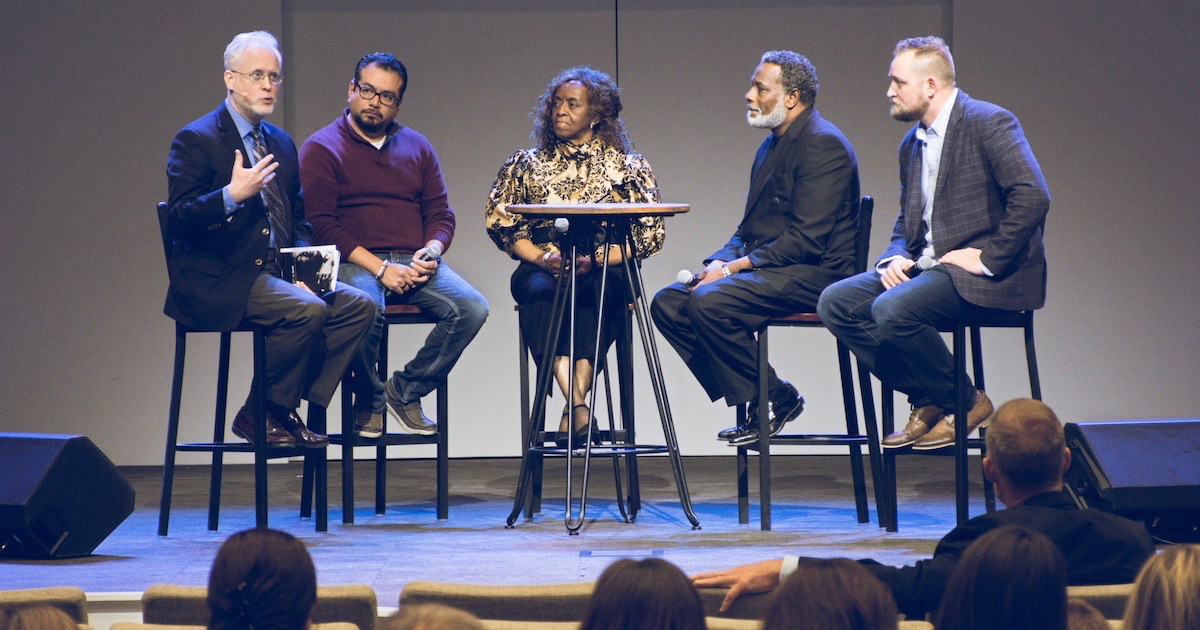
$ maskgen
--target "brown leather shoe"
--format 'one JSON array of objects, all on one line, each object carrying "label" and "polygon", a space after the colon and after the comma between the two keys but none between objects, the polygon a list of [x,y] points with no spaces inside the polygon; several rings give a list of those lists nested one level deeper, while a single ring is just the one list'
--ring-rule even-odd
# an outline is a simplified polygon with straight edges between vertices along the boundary
[{"label": "brown leather shoe", "polygon": [[903,429],[884,438],[881,443],[883,448],[893,449],[908,446],[929,432],[944,416],[944,412],[940,407],[931,404],[920,407],[914,407],[911,412],[907,423]]},{"label": "brown leather shoe", "polygon": [[281,421],[280,424],[286,428],[295,440],[295,445],[301,448],[325,448],[329,443],[329,439],[326,435],[317,433],[308,429],[296,411],[292,411],[286,421]]},{"label": "brown leather shoe", "polygon": [[[268,411],[266,418],[266,445],[270,447],[296,447],[296,439],[274,419]],[[249,405],[244,405],[235,416],[231,429],[235,435],[244,439],[249,443],[254,444],[253,436],[255,435],[253,411]]]},{"label": "brown leather shoe", "polygon": [[[913,450],[934,450],[953,446],[955,442],[954,414],[946,414],[936,426],[913,444]],[[967,431],[968,435],[977,428],[987,426],[995,407],[983,391],[977,391],[976,399],[967,416]]]}]

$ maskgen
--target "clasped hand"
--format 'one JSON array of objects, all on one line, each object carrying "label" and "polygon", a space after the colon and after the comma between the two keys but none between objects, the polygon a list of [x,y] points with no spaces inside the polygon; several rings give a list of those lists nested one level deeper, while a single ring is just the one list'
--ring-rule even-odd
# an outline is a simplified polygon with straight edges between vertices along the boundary
[{"label": "clasped hand", "polygon": [[423,261],[413,260],[411,265],[392,263],[388,264],[380,280],[386,288],[396,293],[403,293],[414,288],[427,281],[436,263],[426,271],[426,266],[430,261]]},{"label": "clasped hand", "polygon": [[[547,253],[542,258],[539,264],[543,270],[557,277],[562,272],[563,262],[562,256],[557,253]],[[591,271],[593,264],[591,256],[577,256],[573,265],[575,276],[583,275]]]}]

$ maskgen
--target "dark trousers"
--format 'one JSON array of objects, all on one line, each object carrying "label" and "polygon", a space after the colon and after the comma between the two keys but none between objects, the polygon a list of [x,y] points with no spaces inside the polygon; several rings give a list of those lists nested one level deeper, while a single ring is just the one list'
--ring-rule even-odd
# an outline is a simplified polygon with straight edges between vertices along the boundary
[{"label": "dark trousers", "polygon": [[[661,290],[652,301],[651,314],[658,329],[677,351],[712,400],[724,397],[729,406],[750,402],[757,392],[757,348],[754,334],[770,317],[813,309],[820,291],[799,277],[770,270],[754,270],[733,275],[699,287],[690,292],[678,282]],[[768,387],[773,392],[780,386],[773,368],[768,369]]]},{"label": "dark trousers", "polygon": [[376,317],[377,306],[364,292],[339,282],[334,289],[323,296],[317,296],[265,271],[260,273],[252,286],[245,316],[246,322],[267,327],[266,346],[267,398],[269,402],[288,409],[296,409],[302,397],[319,406],[327,407],[353,352]]},{"label": "dark trousers", "polygon": [[[825,326],[844,343],[883,381],[908,395],[910,403],[917,407],[933,404],[944,409],[954,409],[957,403],[954,388],[955,381],[953,356],[938,331],[938,327],[947,326],[962,318],[995,310],[974,305],[961,298],[954,286],[950,274],[940,267],[935,267],[889,290],[885,290],[878,271],[871,270],[833,284],[822,293],[818,305],[818,313]],[[975,388],[964,373],[967,400],[974,400]]]},{"label": "dark trousers", "polygon": [[[537,266],[522,261],[511,277],[510,286],[513,298],[519,306],[519,324],[523,335],[532,352],[539,369],[545,369],[541,362],[546,350],[546,337],[553,321],[553,300],[558,279]],[[574,348],[573,359],[592,359],[596,352],[598,302],[601,274],[594,270],[577,278],[575,307]],[[626,281],[622,272],[611,270],[606,281],[604,329],[600,339],[602,351],[606,351],[620,331],[624,321],[622,314],[628,303]],[[568,332],[568,322],[570,304],[564,311],[558,342],[554,350],[554,356],[569,356],[572,337]]]}]

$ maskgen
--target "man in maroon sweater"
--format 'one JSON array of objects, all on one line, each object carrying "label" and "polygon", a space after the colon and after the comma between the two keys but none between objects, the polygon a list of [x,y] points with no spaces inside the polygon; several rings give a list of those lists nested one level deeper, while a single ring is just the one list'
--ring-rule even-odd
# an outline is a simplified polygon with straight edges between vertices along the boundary
[{"label": "man in maroon sweater", "polygon": [[[488,313],[486,299],[439,259],[452,240],[456,223],[436,154],[424,136],[395,122],[407,81],[407,69],[392,54],[377,52],[360,58],[348,90],[348,108],[334,122],[312,134],[300,150],[300,176],[315,242],[335,244],[343,257],[338,279],[364,291],[380,304],[380,314],[350,363],[353,390],[357,393],[353,432],[366,439],[382,435],[384,403],[407,432],[425,435],[436,433],[436,424],[423,414],[420,401],[446,376],[485,321]],[[383,384],[375,370],[383,324],[382,306],[385,302],[413,304],[439,320],[414,358]]]}]

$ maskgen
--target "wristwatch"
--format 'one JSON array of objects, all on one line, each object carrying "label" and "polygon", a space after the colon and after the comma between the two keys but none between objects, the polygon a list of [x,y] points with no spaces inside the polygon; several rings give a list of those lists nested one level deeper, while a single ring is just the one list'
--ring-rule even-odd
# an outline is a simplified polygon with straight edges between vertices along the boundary
[{"label": "wristwatch", "polygon": [[733,275],[728,269],[728,264],[724,264],[720,267],[724,278],[728,278]]}]

